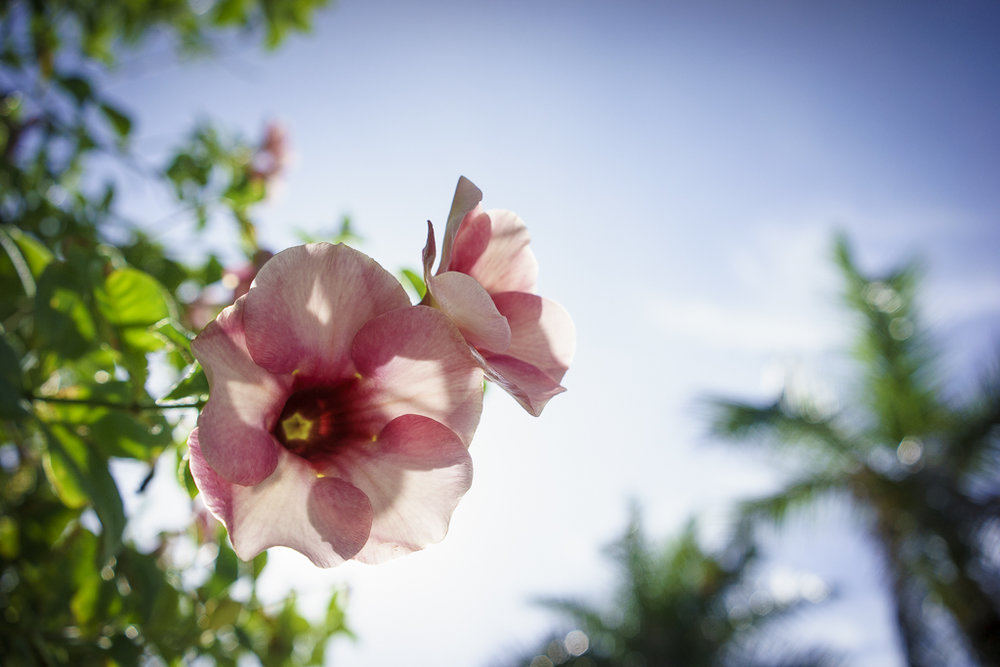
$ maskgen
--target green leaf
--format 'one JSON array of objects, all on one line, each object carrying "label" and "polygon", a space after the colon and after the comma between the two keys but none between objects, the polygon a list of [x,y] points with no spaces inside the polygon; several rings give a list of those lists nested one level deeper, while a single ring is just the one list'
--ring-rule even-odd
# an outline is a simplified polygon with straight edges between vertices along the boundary
[{"label": "green leaf", "polygon": [[343,607],[342,607],[339,593],[335,592],[331,597],[327,610],[325,622],[326,634],[331,634],[335,632],[345,632],[350,633],[346,625],[346,615]]},{"label": "green leaf", "polygon": [[219,281],[222,277],[225,271],[224,267],[218,257],[213,254],[209,258],[203,266],[199,269],[195,275],[201,284],[207,285]]},{"label": "green leaf", "polygon": [[213,598],[222,594],[239,578],[239,559],[233,550],[224,541],[219,544],[219,550],[215,562],[215,570],[201,590],[206,599]]},{"label": "green leaf", "polygon": [[171,308],[164,289],[151,275],[131,267],[113,270],[107,277],[103,289],[98,291],[98,307],[107,321],[118,326],[127,327],[149,327],[171,316]]},{"label": "green leaf", "polygon": [[163,398],[159,399],[158,403],[165,404],[194,396],[200,399],[208,398],[209,388],[207,377],[199,363],[195,362],[189,367],[187,372],[178,382]]},{"label": "green leaf", "polygon": [[110,212],[112,203],[115,196],[115,189],[112,183],[107,183],[105,186],[105,192],[97,207],[100,212],[106,214]]},{"label": "green leaf", "polygon": [[[121,409],[82,404],[45,404],[44,419],[53,424],[60,424],[75,431],[95,451],[105,458],[114,457],[130,458],[150,462],[172,442],[171,426],[163,415],[150,412],[137,414]],[[74,398],[127,406],[133,401],[128,383],[112,381],[105,384],[91,385],[75,385],[69,392]]]},{"label": "green leaf", "polygon": [[108,651],[108,654],[114,665],[133,665],[142,664],[141,658],[143,654],[143,650],[141,646],[131,640],[126,636],[121,633],[112,637],[112,645]]},{"label": "green leaf", "polygon": [[[160,350],[166,346],[167,342],[161,337],[149,330],[137,327],[129,327],[122,330],[121,335],[121,340],[129,350],[143,354]],[[138,363],[145,368],[145,359],[137,358]]]},{"label": "green leaf", "polygon": [[178,468],[177,472],[179,481],[181,485],[188,493],[189,497],[193,499],[198,495],[199,491],[190,470],[189,460],[189,456],[185,454],[178,462]]},{"label": "green leaf", "polygon": [[154,328],[155,333],[164,340],[171,344],[174,348],[180,351],[182,355],[189,363],[193,361],[190,351],[190,345],[194,337],[192,334],[177,321],[173,319],[164,319],[157,323]]},{"label": "green leaf", "polygon": [[128,115],[117,108],[107,103],[102,103],[99,107],[117,134],[120,140],[126,140],[130,133],[132,128],[132,122]]},{"label": "green leaf", "polygon": [[359,243],[363,241],[362,237],[355,233],[352,223],[352,218],[348,215],[344,215],[341,220],[341,224],[337,233],[331,241],[333,244],[342,243],[348,244],[355,243]]},{"label": "green leaf", "polygon": [[62,425],[54,424],[46,428],[48,446],[43,460],[46,473],[60,500],[69,507],[79,509],[89,504],[93,506],[102,524],[102,560],[108,560],[118,551],[125,524],[123,504],[115,482],[107,466],[107,461],[95,453],[83,439]]},{"label": "green leaf", "polygon": [[157,561],[155,553],[150,555],[140,553],[131,548],[126,548],[118,555],[118,572],[124,575],[129,582],[133,591],[133,601],[137,607],[136,611],[141,622],[145,623],[153,619],[158,606],[168,585]]},{"label": "green leaf", "polygon": [[5,336],[0,338],[0,419],[12,419],[25,415],[25,410],[22,402],[23,396],[23,383],[19,357],[12,347],[8,344]]},{"label": "green leaf", "polygon": [[267,551],[263,551],[255,557],[251,562],[251,577],[255,580],[261,575],[267,563]]},{"label": "green leaf", "polygon": [[402,276],[407,279],[418,295],[418,298],[423,299],[427,290],[426,286],[421,276],[415,272],[409,269],[402,269]]},{"label": "green leaf", "polygon": [[74,98],[78,105],[82,105],[93,97],[93,88],[89,81],[79,76],[71,75],[70,76],[58,77],[57,80],[68,93]]},{"label": "green leaf", "polygon": [[214,604],[206,605],[207,614],[209,618],[209,629],[216,631],[227,626],[233,626],[238,620],[244,608],[243,604],[229,598],[224,598],[219,600]]},{"label": "green leaf", "polygon": [[78,625],[85,625],[96,619],[98,608],[100,590],[103,584],[102,579],[98,576],[91,576],[82,578],[77,582],[77,589],[70,599],[70,609]]},{"label": "green leaf", "polygon": [[251,3],[247,0],[222,0],[214,5],[214,22],[218,25],[222,26],[229,25],[241,25],[246,22]]},{"label": "green leaf", "polygon": [[16,559],[20,552],[20,533],[17,522],[11,516],[0,516],[0,557],[10,560]]},{"label": "green leaf", "polygon": [[90,290],[86,277],[66,262],[52,262],[43,271],[38,281],[35,297],[36,331],[39,348],[50,349],[65,358],[76,358],[83,355],[94,341],[96,334],[96,325],[87,303]]},{"label": "green leaf", "polygon": [[135,417],[120,410],[107,410],[104,415],[90,425],[91,434],[88,439],[107,456],[126,457],[149,462],[172,441],[171,432],[167,420],[159,415],[142,418]]},{"label": "green leaf", "polygon": [[20,230],[15,228],[7,230],[19,249],[33,277],[37,280],[53,258],[52,252],[38,240]]}]

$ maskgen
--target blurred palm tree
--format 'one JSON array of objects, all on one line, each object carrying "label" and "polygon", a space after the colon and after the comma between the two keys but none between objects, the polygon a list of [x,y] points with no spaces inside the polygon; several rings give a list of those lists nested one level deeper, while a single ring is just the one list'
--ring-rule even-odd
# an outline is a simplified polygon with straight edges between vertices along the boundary
[{"label": "blurred palm tree", "polygon": [[973,397],[949,398],[913,304],[917,273],[912,264],[879,277],[867,277],[860,272],[843,237],[836,243],[836,258],[846,283],[846,303],[860,321],[855,354],[861,373],[849,405],[830,411],[814,398],[785,394],[765,406],[727,400],[712,401],[714,430],[739,445],[757,442],[794,454],[799,470],[780,493],[743,504],[742,516],[750,520],[766,518],[780,522],[790,508],[833,495],[848,498],[883,556],[905,657],[910,665],[954,664],[961,653],[983,665],[1000,665],[1000,375],[995,368]]},{"label": "blurred palm tree", "polygon": [[606,614],[577,601],[546,600],[542,603],[562,612],[578,626],[562,640],[553,635],[543,649],[517,659],[511,664],[547,667],[562,665],[573,667],[661,667],[666,666],[703,667],[738,664],[742,667],[791,665],[802,666],[828,664],[830,656],[823,650],[796,650],[780,644],[761,631],[764,626],[786,616],[805,602],[806,597],[777,598],[752,582],[750,575],[756,552],[743,530],[715,556],[705,551],[697,542],[693,520],[680,535],[661,549],[648,544],[641,531],[638,513],[634,512],[628,531],[610,550],[622,573],[617,599]]}]

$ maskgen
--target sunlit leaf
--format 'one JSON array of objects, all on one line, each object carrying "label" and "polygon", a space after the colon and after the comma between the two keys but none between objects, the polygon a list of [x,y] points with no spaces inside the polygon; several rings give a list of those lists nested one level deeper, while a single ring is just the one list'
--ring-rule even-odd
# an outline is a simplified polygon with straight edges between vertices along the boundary
[{"label": "sunlit leaf", "polygon": [[105,280],[104,289],[98,293],[98,304],[102,314],[110,323],[123,327],[138,326],[149,327],[171,315],[169,303],[164,289],[152,276],[135,268],[125,267],[111,272]]},{"label": "sunlit leaf", "polygon": [[193,335],[182,326],[179,322],[174,319],[165,319],[160,321],[155,325],[154,330],[176,347],[181,348],[189,348],[190,344],[193,339]]},{"label": "sunlit leaf", "polygon": [[169,318],[157,323],[152,330],[156,336],[169,345],[177,363],[190,365],[195,361],[190,346],[194,335],[175,319]]},{"label": "sunlit leaf", "polygon": [[417,294],[418,298],[423,299],[426,293],[426,286],[421,276],[417,273],[409,269],[402,269],[402,274],[409,282]]},{"label": "sunlit leaf", "polygon": [[11,516],[0,516],[0,557],[10,560],[16,559],[20,552],[20,531],[17,523]]},{"label": "sunlit leaf", "polygon": [[[127,348],[135,352],[144,353],[154,352],[162,349],[167,346],[167,341],[148,329],[137,327],[129,327],[121,330],[121,340]],[[139,365],[146,366],[145,361],[137,358]]]},{"label": "sunlit leaf", "polygon": [[27,265],[33,277],[37,280],[45,268],[52,260],[52,252],[43,244],[33,237],[15,228],[7,230],[19,249],[23,258]]},{"label": "sunlit leaf", "polygon": [[232,599],[223,598],[213,604],[208,614],[209,620],[209,628],[216,631],[227,626],[232,626],[238,621],[244,605]]},{"label": "sunlit leaf", "polygon": [[189,366],[187,372],[177,383],[159,402],[168,404],[171,402],[191,397],[204,398],[208,395],[209,389],[207,377],[199,363],[195,362]]},{"label": "sunlit leaf", "polygon": [[259,577],[267,563],[267,552],[266,550],[262,552],[251,561],[251,577],[255,580]]},{"label": "sunlit leaf", "polygon": [[353,634],[346,628],[346,615],[342,605],[341,595],[335,592],[331,597],[327,610],[325,621],[325,629],[327,634],[331,634],[335,632],[345,632],[348,634]]},{"label": "sunlit leaf", "polygon": [[[81,577],[77,584],[77,588],[70,599],[70,609],[77,623],[81,625],[87,624],[94,620],[97,615],[100,590],[103,583],[100,577],[93,573],[88,577]],[[79,558],[84,555],[78,553]]]},{"label": "sunlit leaf", "polygon": [[200,492],[196,485],[192,474],[190,470],[189,459],[187,454],[179,459],[177,473],[177,477],[180,484],[187,492],[190,498],[195,498]]},{"label": "sunlit leaf", "polygon": [[65,262],[53,262],[48,265],[39,278],[35,298],[36,333],[39,346],[44,349],[50,349],[65,358],[75,358],[83,355],[96,338],[96,324],[86,301],[90,292],[86,277]]},{"label": "sunlit leaf", "polygon": [[221,0],[213,6],[213,20],[218,25],[237,25],[241,24],[246,20],[248,12],[252,4],[249,0]]}]

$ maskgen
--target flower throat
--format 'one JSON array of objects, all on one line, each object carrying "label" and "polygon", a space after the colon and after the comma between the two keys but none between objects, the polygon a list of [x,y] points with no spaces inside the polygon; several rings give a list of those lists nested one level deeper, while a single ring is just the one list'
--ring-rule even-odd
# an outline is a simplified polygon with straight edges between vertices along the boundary
[{"label": "flower throat", "polygon": [[276,439],[290,452],[306,459],[313,460],[333,453],[339,445],[348,440],[365,436],[364,420],[351,407],[357,400],[358,383],[355,378],[330,386],[314,386],[294,391],[287,400],[272,432]]}]

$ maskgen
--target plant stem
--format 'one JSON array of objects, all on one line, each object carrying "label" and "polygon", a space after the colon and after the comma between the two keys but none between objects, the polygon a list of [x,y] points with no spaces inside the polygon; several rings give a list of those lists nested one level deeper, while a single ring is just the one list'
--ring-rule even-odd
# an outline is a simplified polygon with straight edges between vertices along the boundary
[{"label": "plant stem", "polygon": [[29,394],[25,397],[32,401],[40,401],[52,403],[110,408],[133,412],[158,411],[172,409],[201,409],[207,401],[201,400],[190,402],[161,404],[151,403],[129,402],[124,403],[120,402],[89,398],[74,398],[50,396],[41,396]]}]

